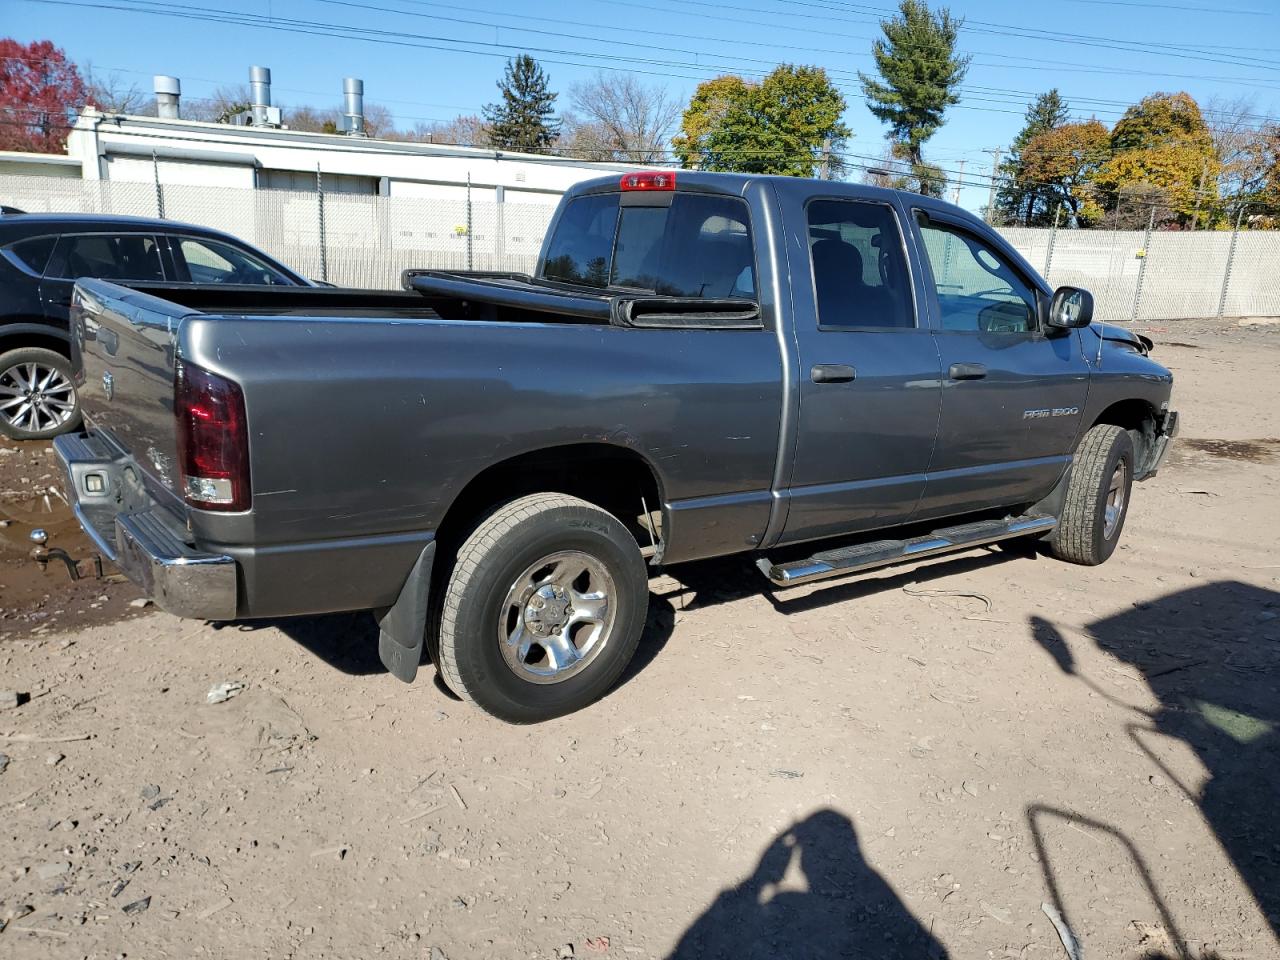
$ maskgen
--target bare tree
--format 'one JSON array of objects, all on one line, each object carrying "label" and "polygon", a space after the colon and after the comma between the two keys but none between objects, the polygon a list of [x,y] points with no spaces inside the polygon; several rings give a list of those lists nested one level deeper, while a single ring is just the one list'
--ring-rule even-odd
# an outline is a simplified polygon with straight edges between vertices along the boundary
[{"label": "bare tree", "polygon": [[306,105],[282,110],[283,123],[291,130],[303,132],[326,133],[336,133],[340,130],[338,111],[331,109],[321,109]]},{"label": "bare tree", "polygon": [[580,135],[582,150],[608,151],[608,156],[597,158],[647,163],[658,162],[666,157],[671,135],[680,114],[680,106],[660,87],[649,87],[631,74],[598,72],[590,81],[574,85],[570,91],[570,103],[575,114],[575,126],[561,148],[576,151],[575,141]]},{"label": "bare tree", "polygon": [[135,82],[124,77],[117,71],[102,73],[95,70],[90,62],[83,67],[87,89],[87,101],[104,113],[143,116],[156,116],[155,98],[146,92]]},{"label": "bare tree", "polygon": [[438,122],[418,122],[409,130],[397,132],[392,138],[421,142],[466,146],[485,147],[489,146],[488,126],[482,118],[476,115],[461,115],[448,121]]},{"label": "bare tree", "polygon": [[219,86],[210,97],[201,98],[189,97],[183,99],[182,112],[184,118],[212,122],[229,123],[232,116],[248,109],[251,103],[251,93],[246,85]]},{"label": "bare tree", "polygon": [[[632,158],[617,156],[608,132],[601,124],[587,121],[573,113],[567,113],[562,116],[561,134],[557,144],[557,152],[565,156],[590,161],[601,161]],[[647,162],[642,157],[635,162]]]},{"label": "bare tree", "polygon": [[1210,100],[1203,112],[1212,135],[1215,154],[1221,169],[1219,184],[1221,195],[1225,197],[1238,196],[1248,190],[1252,164],[1253,144],[1258,132],[1256,128],[1256,97],[1245,95],[1232,98],[1216,97]]}]

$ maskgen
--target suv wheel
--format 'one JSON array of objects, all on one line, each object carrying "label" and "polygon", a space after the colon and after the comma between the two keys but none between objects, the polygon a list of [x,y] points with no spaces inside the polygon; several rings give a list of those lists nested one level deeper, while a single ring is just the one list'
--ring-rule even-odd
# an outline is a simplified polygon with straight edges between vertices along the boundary
[{"label": "suv wheel", "polygon": [[48,439],[76,428],[81,422],[79,402],[71,375],[70,363],[66,357],[45,348],[25,347],[0,354],[0,433],[12,439],[27,440]]},{"label": "suv wheel", "polygon": [[647,569],[634,538],[613,515],[585,501],[565,495],[543,493],[517,499],[486,517],[462,545],[448,580],[439,616],[437,665],[446,684],[462,698],[470,700],[495,717],[520,724],[541,721],[580,709],[604,695],[618,679],[635,652],[646,618],[648,599]]},{"label": "suv wheel", "polygon": [[1127,514],[1133,480],[1134,448],[1132,437],[1126,430],[1114,425],[1098,424],[1085,434],[1072,464],[1063,509],[1052,545],[1052,551],[1057,558],[1084,565],[1097,565],[1107,560],[1116,548]]}]

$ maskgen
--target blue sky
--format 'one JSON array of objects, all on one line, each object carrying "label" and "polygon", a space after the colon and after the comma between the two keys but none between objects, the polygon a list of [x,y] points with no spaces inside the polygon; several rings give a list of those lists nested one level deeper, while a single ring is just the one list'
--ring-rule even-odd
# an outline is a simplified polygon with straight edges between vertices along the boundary
[{"label": "blue sky", "polygon": [[[861,4],[850,0],[585,0],[478,0],[473,4],[406,0],[82,0],[97,7],[52,5],[28,0],[0,0],[0,35],[53,40],[78,61],[150,87],[152,73],[174,74],[182,79],[184,97],[206,96],[219,85],[244,84],[251,63],[271,67],[277,103],[330,105],[339,102],[343,75],[364,78],[367,99],[389,107],[403,126],[474,112],[493,99],[505,56],[526,50],[542,61],[560,92],[602,67],[627,69],[685,101],[699,79],[727,72],[759,74],[784,61],[825,65],[849,101],[847,121],[855,133],[847,152],[874,158],[883,150],[884,130],[863,104],[855,74],[871,68],[870,47],[892,0]],[[992,167],[988,148],[1007,145],[1020,127],[1025,106],[1034,94],[1057,85],[1077,115],[1113,122],[1128,104],[1156,90],[1187,90],[1205,106],[1212,97],[1253,96],[1255,121],[1280,116],[1280,0],[955,0],[951,9],[967,19],[960,46],[974,56],[959,106],[924,151],[954,176],[965,163],[964,205],[975,209],[987,200],[982,178]],[[187,20],[191,11],[216,16],[220,10],[260,15],[264,27]],[[145,4],[152,10],[175,10],[182,18],[104,8]],[[354,39],[352,29],[384,31],[373,40]],[[308,33],[282,30],[287,21]]]}]

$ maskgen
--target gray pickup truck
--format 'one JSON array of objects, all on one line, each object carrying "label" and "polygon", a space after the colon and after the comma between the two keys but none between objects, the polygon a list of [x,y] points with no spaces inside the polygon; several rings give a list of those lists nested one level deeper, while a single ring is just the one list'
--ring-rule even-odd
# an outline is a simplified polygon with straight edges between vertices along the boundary
[{"label": "gray pickup truck", "polygon": [[754,551],[764,584],[783,587],[1016,537],[1040,538],[1058,558],[1091,565],[1108,559],[1121,535],[1133,483],[1156,472],[1176,427],[1169,372],[1149,358],[1149,340],[1092,321],[1092,297],[1074,287],[1053,291],[999,235],[959,208],[911,194],[835,182],[664,171],[585,181],[562,198],[533,275],[406,271],[404,293],[281,287],[257,291],[80,281],[75,296],[74,358],[87,428],[55,442],[79,520],[101,550],[169,612],[217,621],[373,609],[380,620],[380,657],[393,675],[412,681],[426,651],[451,690],[505,721],[533,722],[581,708],[606,693],[632,658],[645,623],[650,568]]}]

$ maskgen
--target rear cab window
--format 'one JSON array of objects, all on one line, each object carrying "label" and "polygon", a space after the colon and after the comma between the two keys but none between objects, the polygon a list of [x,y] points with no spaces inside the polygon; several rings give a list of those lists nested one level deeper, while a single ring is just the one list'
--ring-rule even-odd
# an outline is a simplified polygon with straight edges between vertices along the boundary
[{"label": "rear cab window", "polygon": [[674,297],[755,300],[756,276],[747,203],[738,197],[675,192],[666,204],[622,204],[619,193],[587,195],[568,201],[549,243],[541,277],[545,280],[597,288]]}]

